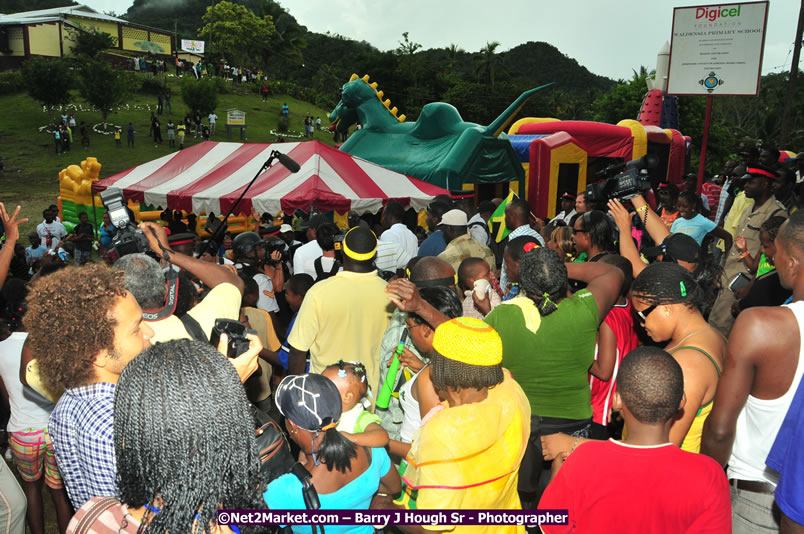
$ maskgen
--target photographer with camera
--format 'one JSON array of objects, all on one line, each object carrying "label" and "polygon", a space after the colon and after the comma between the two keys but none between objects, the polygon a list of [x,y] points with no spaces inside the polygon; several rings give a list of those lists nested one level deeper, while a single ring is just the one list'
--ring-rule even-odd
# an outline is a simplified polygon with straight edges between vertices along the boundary
[{"label": "photographer with camera", "polygon": [[259,287],[259,295],[256,306],[270,314],[275,331],[281,331],[277,316],[280,309],[275,295],[283,291],[284,281],[284,271],[282,263],[282,252],[276,247],[272,247],[269,257],[266,253],[269,246],[254,232],[245,232],[236,236],[232,243],[232,248],[235,261],[235,266],[243,276],[254,279]]},{"label": "photographer with camera", "polygon": [[[166,256],[169,262],[203,282],[210,290],[204,299],[186,313],[197,323],[201,333],[209,339],[216,318],[238,320],[243,288],[243,281],[228,268],[178,253],[170,247],[165,229],[156,223],[146,222],[139,225],[151,250],[162,258]],[[158,262],[145,254],[128,254],[116,262],[115,267],[125,271],[125,285],[143,309],[144,318],[154,330],[153,342],[163,342],[173,339],[191,339],[197,337],[189,332],[185,322],[174,314],[178,282],[168,281]]]}]

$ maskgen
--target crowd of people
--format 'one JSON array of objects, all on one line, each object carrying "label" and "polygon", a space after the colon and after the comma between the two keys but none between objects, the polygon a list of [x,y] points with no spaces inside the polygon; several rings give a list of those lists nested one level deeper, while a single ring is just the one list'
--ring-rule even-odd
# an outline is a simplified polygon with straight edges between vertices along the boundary
[{"label": "crowd of people", "polygon": [[[20,250],[21,208],[9,214],[0,203],[5,239],[0,255],[4,319],[0,325],[0,374],[10,409],[9,447],[21,479],[21,489],[5,462],[0,462],[0,532],[44,531],[42,479],[49,490],[61,532],[229,531],[215,520],[219,509],[389,509],[393,510],[532,509],[569,510],[568,525],[541,525],[542,532],[633,532],[790,533],[804,530],[804,395],[802,355],[804,324],[804,211],[799,210],[804,152],[787,168],[773,149],[748,147],[700,190],[691,178],[682,185],[658,183],[648,193],[596,202],[583,193],[562,193],[553,220],[538,219],[524,199],[480,201],[459,194],[434,197],[424,217],[396,202],[388,202],[380,214],[257,214],[255,231],[198,240],[195,217],[165,209],[161,223],[140,223],[147,249],[120,255],[111,244],[116,230],[106,213],[94,254],[95,231],[85,217],[69,236],[51,206],[26,249]],[[256,431],[267,418],[278,422],[300,467],[269,474]],[[477,527],[457,525],[393,525],[390,531],[470,530],[526,532],[524,524]],[[325,525],[328,532],[374,532],[374,526]]]}]

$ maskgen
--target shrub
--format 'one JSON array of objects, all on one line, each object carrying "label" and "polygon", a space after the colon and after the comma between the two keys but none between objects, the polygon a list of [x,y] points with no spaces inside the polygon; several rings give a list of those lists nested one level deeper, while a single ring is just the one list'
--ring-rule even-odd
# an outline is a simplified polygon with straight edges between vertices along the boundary
[{"label": "shrub", "polygon": [[24,91],[25,89],[22,73],[18,71],[14,71],[10,72],[4,72],[0,73],[0,94],[4,95],[18,93]]},{"label": "shrub", "polygon": [[141,76],[141,86],[140,91],[146,93],[156,95],[160,94],[165,92],[166,85],[164,81],[159,77],[149,75],[147,76]]}]

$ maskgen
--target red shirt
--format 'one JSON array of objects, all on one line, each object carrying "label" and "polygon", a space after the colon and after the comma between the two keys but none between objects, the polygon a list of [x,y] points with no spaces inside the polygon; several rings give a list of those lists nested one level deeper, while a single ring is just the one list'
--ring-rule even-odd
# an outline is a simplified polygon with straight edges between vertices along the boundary
[{"label": "red shirt", "polygon": [[545,534],[574,533],[663,534],[667,533],[708,534],[731,534],[731,503],[728,483],[723,469],[712,458],[684,451],[669,443],[652,447],[637,447],[610,440],[583,443],[569,456],[555,478],[548,486],[539,504],[539,509],[569,509],[569,525],[541,527]]},{"label": "red shirt", "polygon": [[[626,300],[626,305],[615,305],[606,316],[604,321],[613,331],[617,339],[617,353],[613,373],[609,381],[602,381],[589,373],[591,396],[591,402],[593,410],[593,421],[606,427],[612,395],[617,389],[616,382],[619,366],[624,356],[639,346],[639,340],[635,331],[630,301]],[[596,350],[595,359],[599,356]]]}]

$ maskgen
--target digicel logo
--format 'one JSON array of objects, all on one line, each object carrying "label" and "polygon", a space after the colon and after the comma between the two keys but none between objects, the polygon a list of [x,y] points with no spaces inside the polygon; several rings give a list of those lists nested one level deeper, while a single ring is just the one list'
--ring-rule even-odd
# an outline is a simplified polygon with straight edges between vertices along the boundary
[{"label": "digicel logo", "polygon": [[712,8],[708,7],[700,7],[696,9],[696,20],[703,18],[707,19],[712,22],[716,21],[718,18],[735,17],[740,17],[741,4],[736,7],[730,8],[723,8],[720,6]]}]

